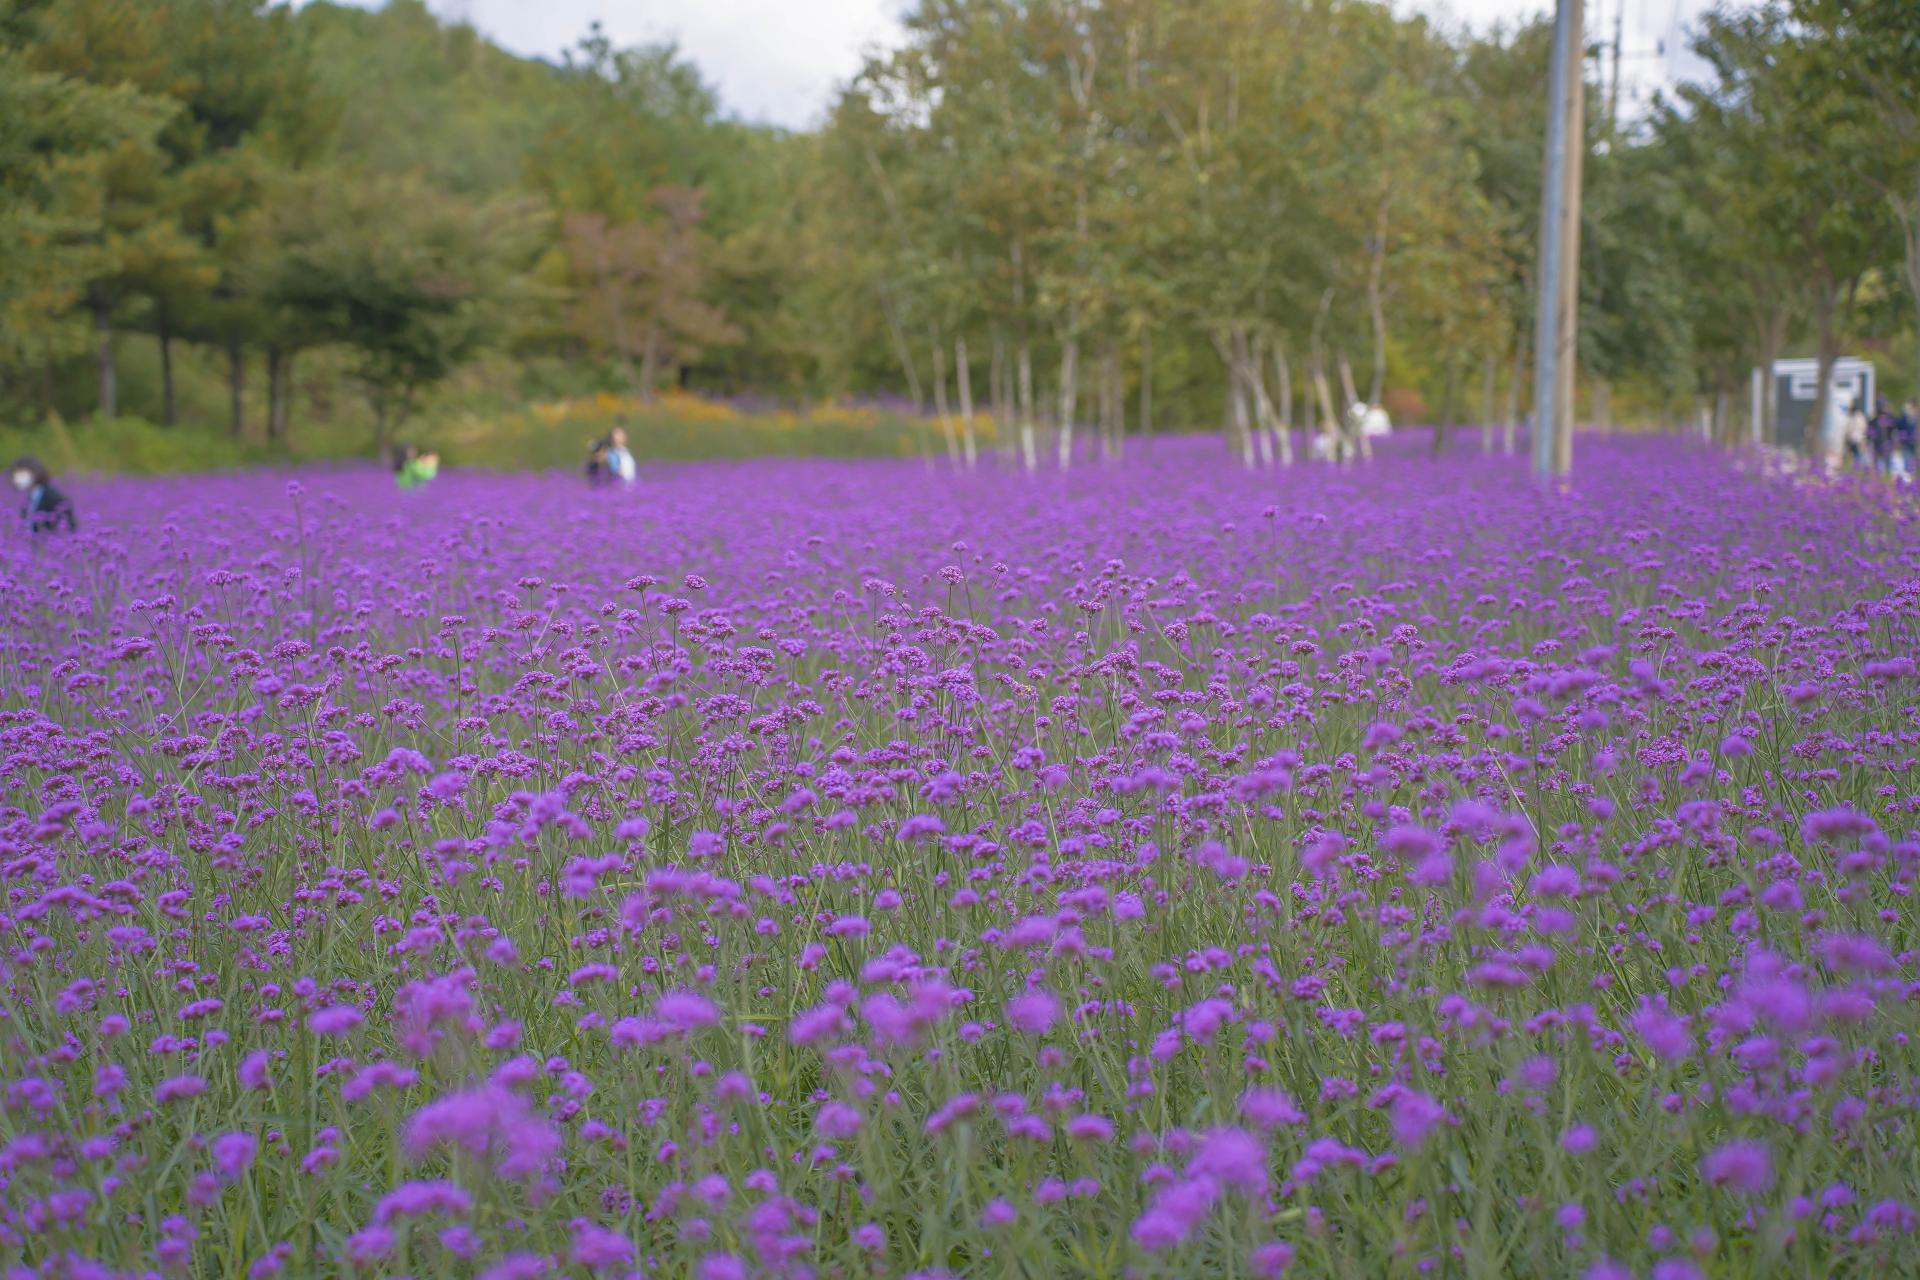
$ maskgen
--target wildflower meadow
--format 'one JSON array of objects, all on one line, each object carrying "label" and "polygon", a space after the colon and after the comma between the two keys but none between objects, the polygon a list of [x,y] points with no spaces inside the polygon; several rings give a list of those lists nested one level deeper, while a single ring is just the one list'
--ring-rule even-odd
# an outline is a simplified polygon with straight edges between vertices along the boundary
[{"label": "wildflower meadow", "polygon": [[940,471],[915,462],[768,461],[652,468],[631,492],[585,492],[576,477],[452,474],[413,494],[371,469],[77,483],[78,536],[0,541],[0,1255],[5,1276],[785,1277],[1794,1277],[1920,1270],[1914,794],[1918,549],[1911,501],[1873,484],[1815,482],[1671,440],[1585,442],[1572,493],[1532,488],[1518,463],[1389,444],[1366,466],[1243,470],[1196,441],[1066,472]]}]

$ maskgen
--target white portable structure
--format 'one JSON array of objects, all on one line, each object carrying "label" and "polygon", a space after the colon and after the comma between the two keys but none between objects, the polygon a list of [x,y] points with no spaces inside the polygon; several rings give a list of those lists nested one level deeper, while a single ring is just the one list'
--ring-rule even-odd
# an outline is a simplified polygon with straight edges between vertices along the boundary
[{"label": "white portable structure", "polygon": [[[1752,372],[1751,399],[1751,431],[1753,441],[1808,453],[1829,453],[1838,447],[1842,424],[1848,408],[1858,401],[1870,415],[1874,406],[1875,370],[1870,361],[1845,356],[1833,362],[1827,420],[1823,425],[1812,422],[1818,391],[1818,362],[1815,358],[1776,360],[1770,374],[1756,367]],[[1762,441],[1763,397],[1771,398],[1773,439]]]}]

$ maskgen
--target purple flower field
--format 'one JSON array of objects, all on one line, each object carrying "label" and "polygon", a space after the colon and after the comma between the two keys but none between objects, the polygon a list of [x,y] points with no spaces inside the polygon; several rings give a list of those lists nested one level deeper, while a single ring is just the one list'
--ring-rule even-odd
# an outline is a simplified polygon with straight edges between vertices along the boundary
[{"label": "purple flower field", "polygon": [[585,492],[575,478],[453,475],[405,496],[375,471],[82,483],[77,538],[0,538],[0,1259],[6,1276],[976,1277],[1799,1276],[1920,1269],[1920,938],[1913,908],[1919,550],[1911,506],[1877,487],[1774,479],[1672,441],[1582,442],[1577,493],[1541,495],[1516,461],[1425,457],[1392,445],[1369,467],[1243,471],[1201,442],[1061,475],[931,473],[917,464],[760,463],[655,471],[630,493]]}]

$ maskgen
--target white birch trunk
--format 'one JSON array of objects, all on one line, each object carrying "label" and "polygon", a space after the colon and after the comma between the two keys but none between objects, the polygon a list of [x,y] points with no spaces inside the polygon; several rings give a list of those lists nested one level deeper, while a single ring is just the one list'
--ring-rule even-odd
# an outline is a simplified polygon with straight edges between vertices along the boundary
[{"label": "white birch trunk", "polygon": [[960,454],[957,433],[949,410],[944,345],[936,336],[931,339],[934,405],[937,419],[939,423],[950,462],[958,462]]},{"label": "white birch trunk", "polygon": [[1071,466],[1078,377],[1078,342],[1076,338],[1068,338],[1062,348],[1058,404],[1059,411],[1057,461],[1059,466],[1064,469]]},{"label": "white birch trunk", "polygon": [[1016,358],[1019,432],[1023,463],[1027,471],[1034,472],[1038,467],[1038,456],[1035,432],[1032,369],[1030,344],[1023,340],[1019,345]]}]

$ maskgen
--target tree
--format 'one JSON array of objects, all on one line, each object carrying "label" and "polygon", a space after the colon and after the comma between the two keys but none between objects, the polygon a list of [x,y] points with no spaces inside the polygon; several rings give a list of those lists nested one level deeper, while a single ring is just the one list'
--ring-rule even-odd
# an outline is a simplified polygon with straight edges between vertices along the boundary
[{"label": "tree", "polygon": [[[1763,265],[1753,294],[1759,307],[1778,313],[1792,293],[1776,291],[1784,281],[1803,281],[1814,329],[1818,363],[1814,431],[1824,430],[1830,416],[1830,373],[1863,276],[1885,257],[1891,225],[1880,202],[1856,198],[1850,137],[1857,115],[1840,82],[1828,73],[1826,52],[1793,27],[1783,5],[1772,3],[1752,12],[1710,14],[1694,47],[1714,70],[1711,82],[1682,88],[1708,141],[1702,152],[1722,176],[1723,213],[1741,234],[1740,247]],[[1770,316],[1758,324],[1763,350],[1785,325]],[[1822,146],[1782,145],[1791,135],[1820,137]]]},{"label": "tree", "polygon": [[348,347],[375,414],[375,452],[384,457],[390,452],[393,429],[414,411],[422,394],[499,333],[538,235],[538,221],[524,205],[480,206],[436,191],[413,179],[340,180],[338,175],[317,174],[305,179],[298,197],[280,203],[265,230],[282,249],[258,270],[259,297],[270,307],[287,309],[311,318],[314,333]]},{"label": "tree", "polygon": [[0,240],[10,247],[0,258],[0,365],[50,370],[55,361],[85,349],[88,339],[73,310],[115,258],[108,208],[100,193],[100,177],[118,164],[144,165],[172,109],[169,103],[125,86],[101,88],[62,74],[32,70],[18,54],[0,49]]},{"label": "tree", "polygon": [[1819,39],[1809,51],[1828,90],[1842,99],[1850,131],[1863,145],[1849,150],[1858,178],[1883,198],[1897,225],[1903,242],[1903,275],[1911,303],[1915,344],[1914,386],[1920,390],[1920,6],[1901,0],[1792,0],[1789,13]]},{"label": "tree", "polygon": [[695,189],[667,186],[653,192],[652,203],[658,215],[652,220],[615,225],[603,214],[572,214],[564,222],[564,245],[575,287],[569,330],[591,349],[604,351],[621,362],[635,391],[651,398],[662,363],[691,364],[704,346],[733,340],[739,333],[702,297],[704,252],[699,233],[701,194]]}]

